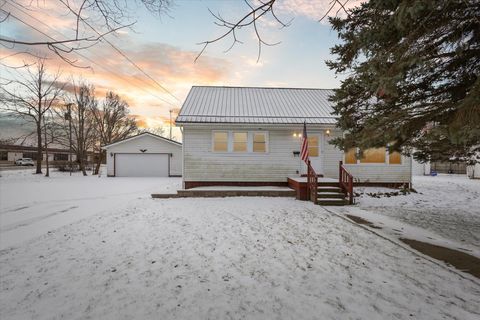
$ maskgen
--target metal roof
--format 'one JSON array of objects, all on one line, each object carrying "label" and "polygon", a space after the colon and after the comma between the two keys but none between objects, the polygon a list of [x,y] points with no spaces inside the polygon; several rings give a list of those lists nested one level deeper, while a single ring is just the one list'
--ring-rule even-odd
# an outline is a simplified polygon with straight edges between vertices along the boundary
[{"label": "metal roof", "polygon": [[332,115],[333,109],[333,103],[329,101],[329,96],[333,95],[333,89],[280,88],[238,87],[194,86],[190,91],[182,107],[176,120],[176,124],[195,123],[230,123],[297,124],[303,123],[312,124],[336,124],[336,117]]},{"label": "metal roof", "polygon": [[127,142],[144,136],[147,135],[166,142],[171,143],[175,145],[182,146],[182,143],[161,136],[148,132],[142,132],[142,133],[126,138],[122,140],[111,143],[101,147],[103,148],[101,149],[107,149],[113,146]]}]

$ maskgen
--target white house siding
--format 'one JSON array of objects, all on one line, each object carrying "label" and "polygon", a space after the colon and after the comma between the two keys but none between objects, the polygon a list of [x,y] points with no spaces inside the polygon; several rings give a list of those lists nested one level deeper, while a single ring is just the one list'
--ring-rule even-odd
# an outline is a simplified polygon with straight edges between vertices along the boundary
[{"label": "white house siding", "polygon": [[170,176],[178,176],[182,175],[182,146],[147,135],[142,135],[137,138],[114,145],[106,148],[107,166],[107,175],[112,176],[114,175],[114,158],[113,154],[118,153],[141,153],[139,149],[146,149],[145,153],[170,153],[173,155],[170,159]]},{"label": "white house siding", "polygon": [[8,161],[13,162],[23,157],[23,153],[21,152],[8,152],[7,158],[8,156]]},{"label": "white house siding", "polygon": [[354,177],[356,182],[385,183],[411,183],[411,158],[409,157],[402,156],[402,164],[391,165],[387,164],[346,164],[345,167]]},{"label": "white house siding", "polygon": [[[302,127],[285,127],[281,128],[264,126],[228,126],[210,125],[205,127],[197,126],[184,126],[183,133],[184,163],[184,181],[253,182],[285,182],[289,176],[294,176],[305,171],[305,167],[299,157],[294,157],[293,151],[300,151],[300,139],[293,136],[293,132],[302,132]],[[269,145],[267,154],[255,153],[212,152],[212,134],[213,130],[238,131],[268,131],[269,137]],[[402,157],[402,164],[398,165],[380,164],[366,164],[344,165],[354,177],[356,182],[385,183],[411,183],[411,157]],[[343,152],[328,142],[336,137],[341,136],[341,131],[331,129],[330,137],[325,134],[325,128],[318,127],[307,131],[309,135],[320,134],[320,153],[323,165],[323,172],[318,172],[329,178],[338,178],[339,162],[343,160]]]},{"label": "white house siding", "polygon": [[[302,132],[302,126],[284,128],[260,126],[242,126],[238,127],[228,126],[219,126],[197,127],[184,126],[183,133],[184,163],[184,181],[219,181],[224,182],[228,181],[239,182],[286,182],[288,176],[294,176],[303,171],[301,158],[294,156],[293,151],[300,151],[301,145],[300,138],[292,136],[294,132]],[[256,153],[212,152],[212,130],[241,131],[268,131],[268,153]],[[334,177],[338,176],[338,161],[342,159],[342,154],[339,150],[325,143],[320,143],[328,149],[322,155],[324,159],[324,172],[330,176]],[[325,129],[318,128],[309,130],[309,134],[323,133]]]}]

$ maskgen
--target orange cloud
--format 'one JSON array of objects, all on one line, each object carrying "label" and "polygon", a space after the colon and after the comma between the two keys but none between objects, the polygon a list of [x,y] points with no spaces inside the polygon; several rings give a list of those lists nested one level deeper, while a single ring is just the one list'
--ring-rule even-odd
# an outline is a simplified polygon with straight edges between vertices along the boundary
[{"label": "orange cloud", "polygon": [[[107,91],[113,91],[120,95],[130,105],[132,113],[142,115],[149,118],[162,117],[164,122],[168,124],[169,110],[174,109],[174,118],[192,85],[222,84],[229,78],[230,66],[225,60],[204,56],[195,63],[196,52],[184,50],[168,45],[157,43],[145,45],[132,45],[133,49],[122,49],[134,62],[160,83],[165,85],[180,101],[174,99],[153,81],[143,74],[126,60],[106,45],[102,43],[87,51],[81,51],[90,60],[80,57],[76,64],[90,65],[93,69],[80,69],[67,64],[51,52],[47,52],[49,57],[46,63],[50,71],[54,72],[59,68],[62,73],[64,82],[71,83],[73,78],[77,83],[83,80],[94,85],[97,97],[100,99],[104,97]],[[18,54],[5,59],[10,65],[23,65],[23,61],[34,61],[31,56],[24,54]],[[0,58],[12,54],[12,50],[0,49]],[[72,86],[66,86],[67,92],[72,92]]]}]

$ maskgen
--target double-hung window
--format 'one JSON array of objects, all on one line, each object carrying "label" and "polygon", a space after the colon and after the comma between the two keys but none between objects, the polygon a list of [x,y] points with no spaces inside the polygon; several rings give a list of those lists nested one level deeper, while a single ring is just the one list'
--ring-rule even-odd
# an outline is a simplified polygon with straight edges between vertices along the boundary
[{"label": "double-hung window", "polygon": [[228,132],[224,131],[215,131],[217,132],[213,132],[213,151],[218,152],[227,152],[228,150]]},{"label": "double-hung window", "polygon": [[267,153],[268,149],[268,132],[264,131],[212,131],[212,152],[217,152],[249,153]]},{"label": "double-hung window", "polygon": [[233,151],[236,152],[247,152],[248,150],[248,133],[246,132],[234,132],[232,133],[233,137]]},{"label": "double-hung window", "polygon": [[267,136],[266,132],[255,132],[252,134],[253,136],[252,151],[255,153],[266,153],[267,149]]}]

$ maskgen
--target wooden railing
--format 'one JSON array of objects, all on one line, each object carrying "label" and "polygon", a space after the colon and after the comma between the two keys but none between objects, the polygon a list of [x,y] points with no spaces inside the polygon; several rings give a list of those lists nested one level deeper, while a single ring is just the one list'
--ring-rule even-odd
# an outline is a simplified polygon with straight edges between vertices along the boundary
[{"label": "wooden railing", "polygon": [[339,183],[340,187],[344,193],[347,200],[348,200],[349,204],[353,204],[354,203],[353,186],[353,177],[345,168],[342,161],[340,161],[339,164]]},{"label": "wooden railing", "polygon": [[317,175],[315,171],[311,165],[310,161],[308,161],[307,168],[307,191],[309,195],[309,199],[316,204],[317,204],[317,199],[318,179]]}]

